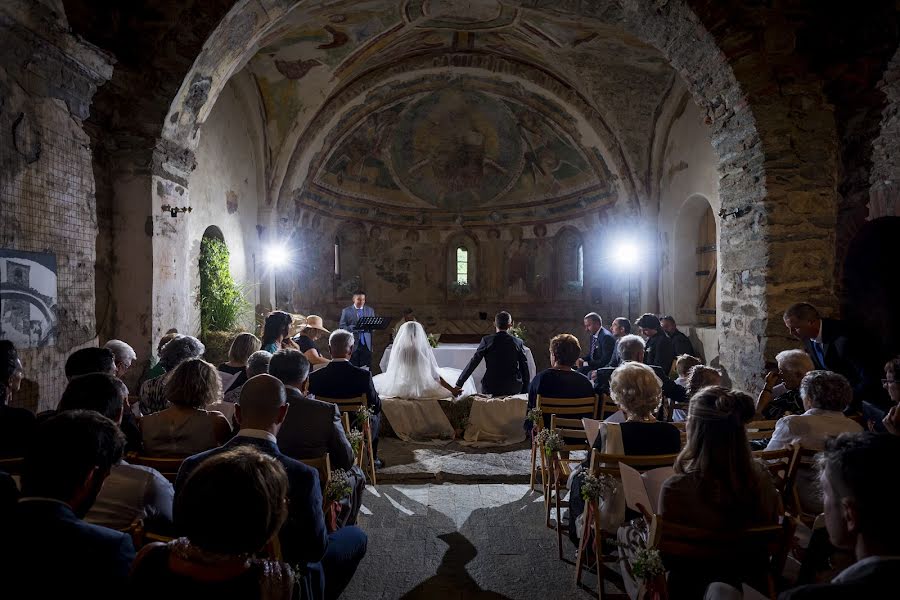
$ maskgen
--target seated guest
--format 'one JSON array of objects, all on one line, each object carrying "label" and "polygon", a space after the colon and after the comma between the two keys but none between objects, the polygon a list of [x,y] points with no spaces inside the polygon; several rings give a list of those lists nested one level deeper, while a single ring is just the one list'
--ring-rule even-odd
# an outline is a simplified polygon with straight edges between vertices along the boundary
[{"label": "seated guest", "polygon": [[[254,376],[268,372],[268,367],[272,354],[263,350],[259,350],[251,354],[247,362],[246,372],[248,380]],[[211,406],[210,410],[218,410],[224,414],[230,420],[234,413],[234,409],[233,405],[239,401],[242,385],[232,389],[224,395],[223,402]],[[231,404],[223,408],[222,404]]]},{"label": "seated guest", "polygon": [[248,333],[240,333],[235,337],[229,349],[229,360],[219,365],[218,369],[222,383],[222,389],[225,394],[241,386],[248,378],[246,370],[249,357],[260,348],[261,342],[255,335]]},{"label": "seated guest", "polygon": [[687,355],[694,356],[695,352],[691,341],[684,333],[677,329],[676,323],[674,319],[671,315],[667,315],[660,318],[660,324],[665,334],[672,342],[673,348],[676,356],[683,355]]},{"label": "seated guest", "polygon": [[325,365],[329,363],[329,360],[321,356],[316,347],[315,341],[319,339],[323,333],[328,334],[330,330],[324,329],[322,317],[315,315],[309,315],[306,320],[306,323],[294,340],[298,345],[299,349],[308,360],[312,368],[318,365]]},{"label": "seated guest", "polygon": [[686,354],[682,354],[676,358],[675,369],[677,376],[675,383],[683,388],[687,389],[689,371],[692,367],[704,364],[699,358]]},{"label": "seated guest", "polygon": [[287,563],[267,558],[256,558],[279,532],[287,517],[289,502],[289,480],[284,468],[276,459],[249,446],[243,446],[206,458],[180,486],[175,508],[176,526],[183,536],[165,544],[153,543],[142,549],[137,558],[131,578],[129,598],[153,600],[164,598],[175,600],[202,598],[229,599],[262,598],[291,599],[296,585],[294,572]]},{"label": "seated guest", "polygon": [[[853,398],[853,392],[848,381],[842,375],[828,371],[812,371],[803,377],[800,386],[800,395],[806,411],[801,414],[786,416],[779,420],[766,450],[778,450],[793,444],[800,444],[805,448],[820,451],[824,449],[826,440],[830,437],[846,432],[854,433],[863,430],[860,424],[844,415],[842,411],[848,407]],[[797,491],[803,511],[810,514],[819,514],[822,510],[822,504],[818,489],[815,470],[811,465],[801,465],[796,480]]]},{"label": "seated guest", "polygon": [[115,375],[117,368],[115,362],[115,357],[112,351],[105,348],[89,347],[77,350],[68,357],[64,367],[66,379],[70,381],[75,377],[91,373],[106,373],[111,375]]},{"label": "seated guest", "polygon": [[[674,465],[675,474],[665,482],[660,493],[659,512],[666,521],[690,527],[725,532],[775,524],[779,515],[779,497],[764,466],[752,459],[744,425],[752,420],[755,411],[753,399],[749,395],[721,387],[706,387],[697,392],[690,401],[686,444]],[[700,598],[710,581],[720,581],[739,587],[741,582],[756,583],[756,578],[765,575],[767,549],[742,546],[720,559],[708,561],[700,569],[694,560],[663,556],[667,568],[670,598]]]},{"label": "seated guest", "polygon": [[486,370],[482,380],[482,393],[496,396],[504,396],[528,392],[530,374],[522,340],[509,334],[508,330],[512,324],[512,318],[509,312],[501,311],[495,315],[494,323],[496,332],[483,337],[473,356],[458,377],[455,387],[459,391],[484,358],[486,365]]},{"label": "seated guest", "polygon": [[676,355],[672,341],[666,335],[658,318],[653,314],[645,313],[635,323],[640,329],[642,335],[646,338],[644,362],[649,365],[659,366],[668,377]]},{"label": "seated guest", "polygon": [[698,365],[689,369],[686,390],[686,396],[688,400],[701,389],[711,386],[721,386],[722,382],[722,373],[717,369],[704,365]]},{"label": "seated guest", "polygon": [[[145,453],[151,456],[188,456],[220,445],[230,438],[231,430],[229,422],[221,413],[207,410],[208,406],[216,402],[221,393],[221,383],[214,366],[198,358],[191,358],[178,365],[172,373],[166,375],[168,381],[164,389],[164,400],[169,404],[168,408],[144,417],[140,422]],[[181,340],[174,340],[167,347]]]},{"label": "seated guest", "polygon": [[[309,373],[309,363],[299,350],[281,350],[274,354],[269,366],[269,374],[280,380],[285,387],[290,410],[278,434],[278,444],[286,455],[298,459],[317,458],[329,452],[332,468],[348,470],[355,480],[353,487],[360,495],[365,484],[361,473],[353,470],[354,454],[343,427],[338,407],[334,404],[313,399],[303,393]],[[358,496],[353,498],[353,510],[358,510],[358,502],[362,500]]]},{"label": "seated guest", "polygon": [[[756,419],[765,420],[772,420],[779,419],[787,414],[800,414],[804,412],[803,404],[800,395],[800,384],[804,376],[814,369],[813,362],[803,350],[785,350],[776,355],[778,370],[769,372],[765,379],[765,385],[757,400],[757,406]],[[773,398],[773,390],[780,382],[786,391]]]},{"label": "seated guest", "polygon": [[358,527],[344,527],[326,536],[326,528],[322,508],[322,497],[317,470],[281,453],[277,441],[278,433],[292,408],[286,403],[285,387],[278,379],[266,374],[251,378],[246,384],[235,415],[242,425],[238,435],[221,448],[214,449],[186,459],[179,471],[176,483],[177,496],[181,496],[183,488],[194,470],[208,458],[249,446],[276,459],[287,471],[289,486],[288,500],[289,514],[280,536],[284,556],[293,564],[314,564],[321,560],[326,580],[326,597],[336,597],[349,582],[366,550],[367,537]]},{"label": "seated guest", "polygon": [[175,369],[183,362],[187,360],[201,357],[205,351],[205,346],[196,337],[179,335],[164,346],[160,354],[159,364],[164,368],[165,374],[144,382],[140,389],[140,407],[142,414],[147,415],[166,409],[165,390],[166,383]]},{"label": "seated guest", "polygon": [[781,594],[780,600],[838,600],[889,597],[896,584],[896,570],[900,565],[900,527],[896,519],[891,518],[900,503],[900,490],[895,477],[890,476],[900,462],[900,441],[895,437],[867,432],[856,434],[844,434],[827,442],[825,452],[818,458],[826,527],[831,544],[855,554],[857,562],[845,569],[829,582],[803,586]]},{"label": "seated guest", "polygon": [[261,349],[273,354],[282,348],[299,349],[297,345],[290,338],[290,327],[293,322],[293,318],[291,314],[283,311],[273,311],[265,318],[261,343]]},{"label": "seated guest", "polygon": [[372,376],[368,370],[357,367],[349,362],[353,349],[353,334],[347,330],[337,329],[329,337],[329,348],[332,360],[328,366],[309,375],[309,393],[315,396],[320,395],[327,398],[344,399],[365,395],[367,407],[375,413],[369,422],[373,438],[373,452],[376,458],[376,468],[382,468],[383,462],[377,458],[380,425],[381,399],[375,389]]},{"label": "seated guest", "polygon": [[136,354],[133,348],[128,344],[120,340],[113,339],[108,341],[103,348],[110,350],[114,356],[115,371],[114,375],[121,379],[131,366],[136,359]]},{"label": "seated guest", "polygon": [[586,375],[590,372],[607,365],[612,358],[616,343],[616,339],[610,331],[603,327],[600,315],[595,312],[590,312],[583,319],[584,328],[590,337],[589,349],[586,356],[578,359],[576,366],[580,372]]},{"label": "seated guest", "polygon": [[121,459],[125,438],[112,421],[92,411],[67,411],[48,418],[37,427],[33,443],[26,454],[22,476],[22,495],[10,524],[0,537],[0,562],[4,569],[4,585],[11,595],[32,598],[98,598],[111,600],[125,597],[125,584],[135,554],[131,537],[124,533],[87,523],[82,519],[93,503],[112,466]]},{"label": "seated guest", "polygon": [[898,404],[900,404],[900,355],[887,362],[884,367],[885,377],[882,381],[882,385],[889,395],[890,399],[894,404],[884,416],[882,423],[886,431],[894,435],[900,435],[900,410],[898,410]]},{"label": "seated guest", "polygon": [[24,374],[23,367],[13,343],[7,340],[0,340],[0,458],[19,457],[23,456],[26,447],[32,437],[36,421],[35,416],[31,411],[23,408],[12,407],[8,405],[14,393],[19,391]]},{"label": "seated guest", "polygon": [[133,414],[130,402],[129,390],[123,381],[117,378],[113,378],[115,384],[119,392],[124,408],[121,422],[119,424],[120,428],[126,437],[126,453],[134,452],[139,453],[143,451],[143,440],[138,418]]},{"label": "seated guest", "polygon": [[[138,519],[142,519],[151,527],[164,530],[171,525],[174,490],[170,482],[155,469],[137,465],[132,465],[121,459],[113,466],[85,520],[94,524],[117,529],[125,529]],[[120,380],[107,374],[96,373],[75,378],[67,386],[59,403],[57,412],[76,410],[92,410],[110,419],[120,427],[125,404],[122,398]]]},{"label": "seated guest", "polygon": [[616,345],[609,361],[604,367],[617,367],[621,363],[621,359],[618,353],[618,341],[623,337],[631,334],[631,322],[625,317],[618,317],[611,322],[610,330],[616,341]]},{"label": "seated guest", "polygon": [[[574,369],[581,351],[579,343],[575,336],[568,334],[561,334],[554,337],[550,343],[550,357],[551,367],[537,374],[531,382],[528,391],[528,410],[536,407],[538,395],[554,398],[583,398],[593,396],[594,391],[590,381],[585,376]],[[545,427],[549,427],[551,415],[546,413],[543,417]],[[526,431],[531,431],[533,424],[530,420],[525,420],[524,427]],[[591,417],[592,415],[586,414],[580,416]],[[577,414],[570,417],[576,418]]]},{"label": "seated guest", "polygon": [[[659,422],[651,415],[661,400],[661,382],[649,366],[636,362],[629,361],[617,368],[611,378],[611,399],[624,411],[625,421],[621,423],[603,423],[592,447],[602,453],[626,455],[657,455],[678,453],[681,449],[680,432],[672,423]],[[570,519],[575,519],[584,512],[584,501],[581,495],[582,478],[576,475],[572,480],[570,496]],[[577,528],[569,527],[571,541],[577,544]],[[582,470],[589,468],[589,457],[581,466]],[[620,513],[619,519],[625,515]]]},{"label": "seated guest", "polygon": [[[156,356],[161,358],[163,347],[169,342],[181,336],[173,329],[160,338],[157,348]],[[164,366],[159,362],[159,358],[157,358],[155,363],[149,370],[145,379],[148,380],[158,377],[166,372]]]},{"label": "seated guest", "polygon": [[[617,352],[620,358],[620,364],[627,362],[645,362],[645,350],[644,341],[637,335],[626,335],[621,338],[617,345]],[[649,365],[661,382],[663,396],[674,402],[681,403],[686,401],[685,389],[675,384],[660,367]],[[605,367],[596,371],[594,378],[594,390],[601,398],[610,393],[610,379],[616,368],[612,367]]]}]

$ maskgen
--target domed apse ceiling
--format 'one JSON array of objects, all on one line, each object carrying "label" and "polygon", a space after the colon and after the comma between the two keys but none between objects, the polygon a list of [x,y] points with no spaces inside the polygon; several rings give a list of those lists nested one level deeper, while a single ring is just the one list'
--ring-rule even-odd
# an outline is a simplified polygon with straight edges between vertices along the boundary
[{"label": "domed apse ceiling", "polygon": [[272,159],[270,183],[284,215],[299,207],[351,218],[429,226],[565,219],[611,205],[626,190],[631,195],[645,178],[655,115],[675,75],[659,53],[607,22],[573,20],[494,0],[412,0],[405,2],[341,2],[292,12],[267,38],[247,67],[259,86],[267,121],[267,142]]}]

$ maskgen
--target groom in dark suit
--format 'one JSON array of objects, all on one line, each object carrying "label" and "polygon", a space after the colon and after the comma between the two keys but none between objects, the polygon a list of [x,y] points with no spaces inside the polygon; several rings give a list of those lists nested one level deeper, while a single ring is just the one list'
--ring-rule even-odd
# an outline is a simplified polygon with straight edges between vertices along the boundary
[{"label": "groom in dark suit", "polygon": [[486,365],[486,372],[482,379],[482,393],[499,396],[527,393],[530,377],[522,340],[509,334],[508,330],[512,323],[511,314],[502,310],[494,318],[496,333],[483,337],[475,353],[457,380],[456,387],[460,389],[484,358]]},{"label": "groom in dark suit", "polygon": [[375,456],[376,468],[381,468],[384,464],[378,457],[378,445],[380,424],[381,400],[375,389],[371,373],[350,363],[349,358],[352,354],[353,336],[351,332],[339,328],[329,335],[329,347],[332,360],[327,366],[309,375],[309,394],[336,399],[345,399],[366,395],[367,405],[375,414],[370,421],[373,439],[373,452]]},{"label": "groom in dark suit", "polygon": [[356,290],[352,297],[352,305],[343,309],[339,321],[339,328],[352,331],[354,336],[354,351],[350,359],[351,364],[360,367],[370,368],[373,348],[372,343],[372,334],[368,332],[356,332],[355,328],[359,320],[363,317],[375,317],[375,311],[370,306],[366,306],[366,293],[362,290]]}]

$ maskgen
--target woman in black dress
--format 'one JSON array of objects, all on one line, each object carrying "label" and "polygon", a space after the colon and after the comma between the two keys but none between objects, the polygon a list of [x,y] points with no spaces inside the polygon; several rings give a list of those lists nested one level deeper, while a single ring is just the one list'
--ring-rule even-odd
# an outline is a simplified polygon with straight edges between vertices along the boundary
[{"label": "woman in black dress", "polygon": [[[538,395],[554,398],[582,398],[594,396],[593,386],[586,376],[573,369],[581,353],[581,349],[577,338],[569,334],[559,334],[552,339],[550,345],[550,356],[551,368],[538,373],[531,381],[528,393],[528,410],[535,408]],[[526,419],[525,424],[526,431],[531,432],[532,422]],[[550,415],[544,415],[545,428],[550,426]],[[566,415],[571,418],[575,418],[579,415]],[[594,415],[586,414],[586,418]]]},{"label": "woman in black dress", "polygon": [[317,365],[329,364],[330,360],[321,356],[316,346],[316,341],[324,334],[330,334],[329,330],[325,329],[323,325],[323,320],[320,316],[314,315],[309,315],[306,319],[306,323],[294,340],[310,363],[311,369],[315,369]]}]

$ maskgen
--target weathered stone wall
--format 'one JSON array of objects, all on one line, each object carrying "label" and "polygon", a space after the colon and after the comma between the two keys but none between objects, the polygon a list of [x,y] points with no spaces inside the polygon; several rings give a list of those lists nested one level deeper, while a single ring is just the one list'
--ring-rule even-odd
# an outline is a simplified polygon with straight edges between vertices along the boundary
[{"label": "weathered stone wall", "polygon": [[60,321],[56,345],[19,350],[27,374],[22,390],[13,403],[36,411],[55,407],[65,385],[63,368],[67,354],[80,347],[96,345],[94,267],[97,224],[89,139],[82,126],[97,87],[111,76],[109,57],[69,34],[62,8],[54,2],[31,2],[12,0],[0,4],[0,183],[0,248],[55,254],[57,267],[57,313]]}]

